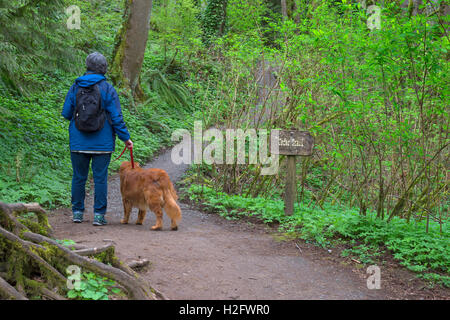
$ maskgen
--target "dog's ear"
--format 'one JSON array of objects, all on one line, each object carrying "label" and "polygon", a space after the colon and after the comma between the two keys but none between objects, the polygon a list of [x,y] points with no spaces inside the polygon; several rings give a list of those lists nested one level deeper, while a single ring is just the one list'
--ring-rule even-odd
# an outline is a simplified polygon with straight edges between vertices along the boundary
[{"label": "dog's ear", "polygon": [[129,161],[126,161],[122,162],[122,163],[120,167],[120,171],[124,170],[130,167],[131,167],[131,165]]}]

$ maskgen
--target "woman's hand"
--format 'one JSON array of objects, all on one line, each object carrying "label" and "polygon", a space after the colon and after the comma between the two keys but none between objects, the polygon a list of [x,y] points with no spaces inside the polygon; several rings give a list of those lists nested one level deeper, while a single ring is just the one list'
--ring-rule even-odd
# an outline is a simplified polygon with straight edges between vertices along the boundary
[{"label": "woman's hand", "polygon": [[133,147],[133,142],[130,140],[129,140],[125,142],[126,146],[128,149],[132,149]]}]

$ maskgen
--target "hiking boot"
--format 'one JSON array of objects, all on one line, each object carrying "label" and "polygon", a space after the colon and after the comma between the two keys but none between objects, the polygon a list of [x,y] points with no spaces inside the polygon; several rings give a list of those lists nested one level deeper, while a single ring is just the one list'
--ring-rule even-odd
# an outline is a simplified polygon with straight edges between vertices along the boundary
[{"label": "hiking boot", "polygon": [[96,226],[102,226],[107,224],[107,222],[104,217],[104,214],[94,214],[94,218],[93,225]]},{"label": "hiking boot", "polygon": [[73,222],[76,223],[82,223],[83,221],[83,212],[73,212]]}]

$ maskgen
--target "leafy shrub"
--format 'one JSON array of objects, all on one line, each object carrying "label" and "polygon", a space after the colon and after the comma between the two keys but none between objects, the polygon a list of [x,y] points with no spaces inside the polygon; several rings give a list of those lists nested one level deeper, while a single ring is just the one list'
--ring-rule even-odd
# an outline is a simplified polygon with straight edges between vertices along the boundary
[{"label": "leafy shrub", "polygon": [[71,299],[82,300],[109,300],[109,295],[119,295],[122,291],[116,286],[116,282],[109,279],[105,277],[101,277],[93,273],[89,272],[90,273],[82,273],[81,280],[79,288],[70,289],[67,293],[67,297]]}]

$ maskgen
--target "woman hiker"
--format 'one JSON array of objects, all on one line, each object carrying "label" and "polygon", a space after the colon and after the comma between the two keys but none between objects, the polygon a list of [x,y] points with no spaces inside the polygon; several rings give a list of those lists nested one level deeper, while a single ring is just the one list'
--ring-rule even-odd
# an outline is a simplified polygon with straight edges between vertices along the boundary
[{"label": "woman hiker", "polygon": [[105,75],[107,71],[107,59],[101,54],[96,52],[89,55],[86,60],[87,71],[83,76],[79,77],[71,87],[66,97],[61,116],[70,121],[69,128],[71,159],[73,171],[72,186],[72,202],[73,222],[79,223],[83,221],[85,193],[85,187],[91,160],[95,188],[94,205],[94,226],[107,225],[105,214],[107,210],[107,190],[108,168],[111,159],[111,155],[115,149],[115,134],[124,142],[129,150],[133,147],[133,143],[130,139],[130,135],[124,122],[118,94],[111,84],[106,81]]}]

